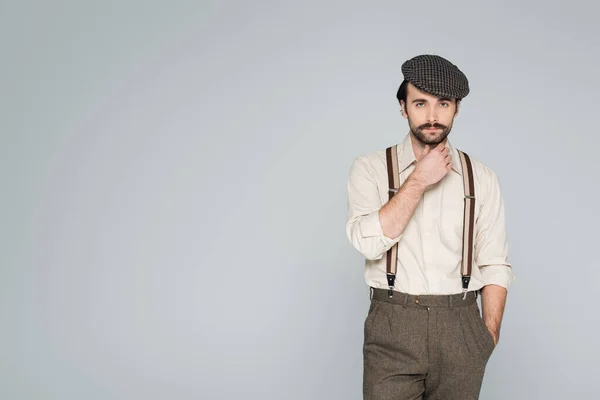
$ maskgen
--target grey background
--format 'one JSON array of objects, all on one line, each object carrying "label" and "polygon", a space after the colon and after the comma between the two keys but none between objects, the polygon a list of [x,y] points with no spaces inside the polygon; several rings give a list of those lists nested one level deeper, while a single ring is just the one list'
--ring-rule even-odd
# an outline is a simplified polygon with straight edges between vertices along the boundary
[{"label": "grey background", "polygon": [[408,129],[395,101],[401,62],[419,53],[436,53],[451,59],[468,75],[472,88],[451,134],[452,143],[487,163],[498,173],[505,196],[511,260],[518,278],[510,292],[500,344],[490,360],[482,392],[482,399],[569,399],[594,396],[598,356],[597,160],[598,156],[598,11],[592,2],[335,2],[157,2],[133,0],[115,2],[0,2],[0,170],[2,193],[0,200],[0,399],[361,399],[362,331],[369,295],[363,279],[363,261],[345,237],[346,181],[352,157],[399,142]]}]

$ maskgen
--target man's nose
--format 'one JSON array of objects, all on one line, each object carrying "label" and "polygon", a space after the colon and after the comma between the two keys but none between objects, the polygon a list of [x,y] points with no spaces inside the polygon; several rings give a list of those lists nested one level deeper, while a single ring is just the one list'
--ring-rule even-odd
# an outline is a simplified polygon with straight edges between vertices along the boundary
[{"label": "man's nose", "polygon": [[430,110],[427,115],[427,120],[429,123],[433,123],[437,121],[437,116],[435,112],[436,111]]}]

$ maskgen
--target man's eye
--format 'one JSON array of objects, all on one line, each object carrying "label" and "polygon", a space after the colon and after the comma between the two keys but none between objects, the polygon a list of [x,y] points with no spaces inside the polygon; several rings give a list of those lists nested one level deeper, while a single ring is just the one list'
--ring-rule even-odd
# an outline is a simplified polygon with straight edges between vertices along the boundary
[{"label": "man's eye", "polygon": [[419,107],[423,106],[425,104],[423,103],[416,103],[416,106]]},{"label": "man's eye", "polygon": [[448,107],[449,105],[449,103],[444,103],[446,102],[442,103],[441,102],[442,107]]}]

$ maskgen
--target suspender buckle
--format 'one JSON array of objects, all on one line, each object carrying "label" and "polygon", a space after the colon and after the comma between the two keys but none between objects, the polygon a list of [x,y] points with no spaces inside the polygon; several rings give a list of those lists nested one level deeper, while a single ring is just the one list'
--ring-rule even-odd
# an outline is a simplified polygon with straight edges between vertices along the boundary
[{"label": "suspender buckle", "polygon": [[467,296],[468,287],[470,280],[470,276],[463,276],[462,279],[463,296],[463,300],[465,300]]},{"label": "suspender buckle", "polygon": [[389,287],[388,292],[388,297],[391,298],[393,297],[393,291],[395,280],[395,274],[386,274]]}]

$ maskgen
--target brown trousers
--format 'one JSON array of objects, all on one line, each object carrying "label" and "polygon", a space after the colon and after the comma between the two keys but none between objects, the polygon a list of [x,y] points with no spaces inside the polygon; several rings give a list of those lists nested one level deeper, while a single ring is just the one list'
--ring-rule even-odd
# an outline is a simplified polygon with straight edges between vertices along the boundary
[{"label": "brown trousers", "polygon": [[363,400],[474,400],[478,399],[487,362],[495,347],[493,338],[483,322],[474,292],[470,292],[463,301],[463,294],[418,296],[395,292],[392,298],[388,298],[387,289],[372,289],[370,308],[364,324],[363,369]]}]

